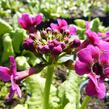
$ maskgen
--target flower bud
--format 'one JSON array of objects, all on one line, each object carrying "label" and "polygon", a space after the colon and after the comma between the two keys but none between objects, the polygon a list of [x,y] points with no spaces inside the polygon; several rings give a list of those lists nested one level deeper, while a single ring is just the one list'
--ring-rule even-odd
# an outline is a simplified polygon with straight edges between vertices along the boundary
[{"label": "flower bud", "polygon": [[34,34],[30,34],[29,37],[33,40],[35,40],[35,35]]},{"label": "flower bud", "polygon": [[70,30],[68,29],[66,29],[65,32],[66,35],[69,35],[70,34]]},{"label": "flower bud", "polygon": [[55,39],[51,42],[53,42],[55,46],[57,46],[61,43],[57,40]]},{"label": "flower bud", "polygon": [[63,50],[66,46],[65,44],[66,43],[62,42],[60,44]]},{"label": "flower bud", "polygon": [[42,52],[44,53],[48,53],[50,50],[48,45],[44,45],[42,48]]},{"label": "flower bud", "polygon": [[49,27],[47,27],[46,31],[47,29],[47,33],[48,32],[53,30]]},{"label": "flower bud", "polygon": [[79,47],[81,43],[79,39],[75,39],[72,43],[71,46],[72,48],[76,48]]},{"label": "flower bud", "polygon": [[23,48],[27,50],[34,51],[34,41],[30,38],[29,38],[25,40],[23,44]]},{"label": "flower bud", "polygon": [[42,53],[42,50],[43,46],[42,45],[38,45],[38,49],[37,47],[38,52]]},{"label": "flower bud", "polygon": [[48,45],[50,49],[51,51],[55,45],[54,44],[52,41],[48,41]]},{"label": "flower bud", "polygon": [[54,47],[52,51],[54,55],[58,55],[62,52],[62,48],[61,45],[57,45],[59,46]]}]

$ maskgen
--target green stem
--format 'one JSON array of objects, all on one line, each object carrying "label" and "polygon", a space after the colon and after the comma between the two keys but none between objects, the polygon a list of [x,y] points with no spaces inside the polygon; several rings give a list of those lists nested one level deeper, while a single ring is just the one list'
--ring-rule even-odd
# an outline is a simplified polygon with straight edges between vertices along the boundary
[{"label": "green stem", "polygon": [[86,96],[80,108],[81,109],[86,109],[87,106],[91,98],[92,97]]},{"label": "green stem", "polygon": [[54,65],[49,65],[47,69],[47,74],[45,86],[44,91],[44,99],[43,103],[44,101],[43,108],[44,109],[49,109],[49,102],[50,88],[51,86],[53,73],[54,69]]}]

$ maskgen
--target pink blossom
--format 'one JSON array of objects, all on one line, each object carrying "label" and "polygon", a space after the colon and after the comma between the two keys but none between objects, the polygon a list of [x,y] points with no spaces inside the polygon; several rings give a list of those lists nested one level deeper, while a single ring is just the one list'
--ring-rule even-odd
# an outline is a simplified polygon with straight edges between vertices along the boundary
[{"label": "pink blossom", "polygon": [[33,16],[28,15],[30,14],[25,13],[23,14],[22,15],[18,20],[18,22],[22,28],[23,28],[29,32],[32,33],[36,32],[36,31],[35,27],[41,23],[42,21],[42,16],[41,15]]}]

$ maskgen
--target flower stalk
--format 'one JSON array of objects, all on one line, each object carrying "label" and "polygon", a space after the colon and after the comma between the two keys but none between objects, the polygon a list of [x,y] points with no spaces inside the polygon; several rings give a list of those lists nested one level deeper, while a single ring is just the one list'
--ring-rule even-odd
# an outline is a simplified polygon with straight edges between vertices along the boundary
[{"label": "flower stalk", "polygon": [[80,108],[81,109],[86,109],[87,106],[91,98],[90,96],[86,96]]},{"label": "flower stalk", "polygon": [[43,107],[43,109],[49,109],[49,103],[50,89],[52,81],[53,74],[54,70],[54,65],[50,65],[48,66],[47,67],[47,75],[45,84],[44,93]]}]

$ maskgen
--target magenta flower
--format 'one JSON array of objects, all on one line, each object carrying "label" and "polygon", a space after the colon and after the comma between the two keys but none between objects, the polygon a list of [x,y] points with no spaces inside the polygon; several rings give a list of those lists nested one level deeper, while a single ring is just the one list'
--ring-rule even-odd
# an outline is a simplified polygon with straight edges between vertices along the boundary
[{"label": "magenta flower", "polygon": [[22,28],[23,28],[29,32],[32,33],[36,32],[36,31],[35,27],[41,23],[42,21],[42,17],[43,16],[39,15],[33,17],[26,13],[25,13],[23,14],[22,14],[21,18],[19,18],[18,22]]},{"label": "magenta flower", "polygon": [[21,92],[20,88],[17,83],[23,79],[31,75],[35,74],[35,73],[40,71],[45,66],[40,65],[39,64],[37,69],[36,67],[38,66],[30,68],[24,71],[17,72],[16,65],[16,63],[13,56],[10,56],[10,68],[6,67],[0,66],[0,80],[4,81],[5,82],[11,82],[10,92],[8,96],[8,100],[11,100],[13,98],[14,94],[17,94],[20,98],[21,96]]},{"label": "magenta flower", "polygon": [[57,19],[58,24],[51,23],[50,26],[53,31],[58,32],[65,33],[69,35],[75,35],[77,31],[76,27],[72,26],[69,26],[67,22],[65,21],[67,20],[61,19]]},{"label": "magenta flower", "polygon": [[[89,30],[87,31],[86,31],[87,39],[80,45],[79,50],[83,49],[83,48],[86,48],[88,45],[92,45],[97,47],[103,51],[108,51],[109,50],[109,44],[108,41],[109,41],[109,39],[108,36],[104,37],[103,35],[105,34],[102,34],[102,33],[96,33],[96,32],[93,32]],[[106,35],[106,34],[105,35]]]},{"label": "magenta flower", "polygon": [[109,48],[109,44],[106,43],[108,42],[100,41],[99,45],[98,46],[90,45],[90,44],[85,48],[81,49],[78,54],[78,59],[75,64],[75,70],[77,74],[82,75],[87,74],[89,79],[89,80],[88,84],[86,88],[86,92],[88,95],[97,97],[101,99],[105,97],[106,90],[105,87],[104,82],[103,84],[104,79],[108,77],[109,75],[109,50],[108,52]]},{"label": "magenta flower", "polygon": [[51,23],[50,26],[53,31],[55,31],[60,32],[64,30],[62,29],[64,29],[68,26],[67,22],[63,19],[57,19],[58,24]]},{"label": "magenta flower", "polygon": [[36,15],[38,16],[32,17],[32,24],[34,25],[38,25],[42,22],[43,18],[42,15]]},{"label": "magenta flower", "polygon": [[[104,72],[105,68],[109,67],[109,52],[104,50],[104,51],[100,49],[99,48],[92,45],[89,45],[85,48],[80,50],[78,54],[79,59],[77,60],[75,64],[75,68],[76,72],[80,75],[87,74],[91,72],[93,72],[98,75],[102,75],[106,73]],[[87,72],[84,72],[85,71]]]}]

